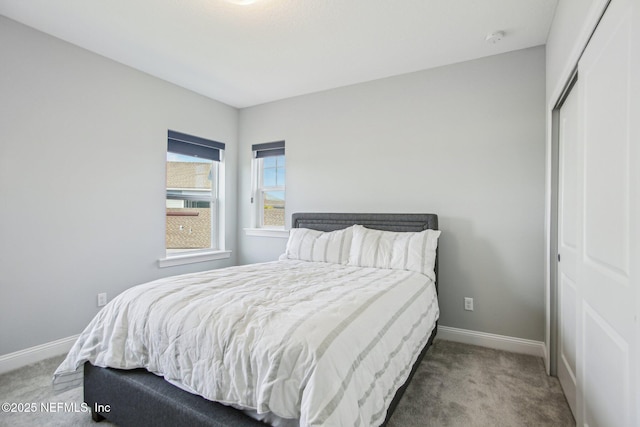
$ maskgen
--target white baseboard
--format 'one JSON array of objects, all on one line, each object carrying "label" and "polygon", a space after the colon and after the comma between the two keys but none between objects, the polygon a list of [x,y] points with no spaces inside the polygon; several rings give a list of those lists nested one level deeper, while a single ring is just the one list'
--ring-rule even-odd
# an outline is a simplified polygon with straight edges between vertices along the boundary
[{"label": "white baseboard", "polygon": [[0,356],[0,374],[2,374],[21,367],[44,360],[48,358],[64,354],[69,351],[77,339],[79,335],[64,338],[22,350]]},{"label": "white baseboard", "polygon": [[[456,328],[439,325],[437,339],[441,339],[468,344],[525,354],[546,358],[546,348],[543,342],[505,336]],[[68,352],[75,342],[79,335],[72,336],[4,355],[0,356],[0,374]]]},{"label": "white baseboard", "polygon": [[546,357],[546,348],[544,342],[530,340],[499,335],[462,329],[438,325],[438,330],[437,339],[441,339],[468,344],[497,349],[511,352],[531,355],[544,358]]}]

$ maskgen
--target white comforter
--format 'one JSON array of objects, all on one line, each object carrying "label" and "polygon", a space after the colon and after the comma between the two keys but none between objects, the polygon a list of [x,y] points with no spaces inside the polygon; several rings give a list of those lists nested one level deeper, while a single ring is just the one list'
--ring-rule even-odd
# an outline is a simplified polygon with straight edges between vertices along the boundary
[{"label": "white comforter", "polygon": [[353,267],[336,264],[285,260],[277,262],[220,269],[162,279],[128,289],[101,310],[81,335],[54,375],[54,387],[63,388],[81,384],[81,367],[86,360],[97,366],[127,369],[143,367],[185,389],[209,399],[263,413],[270,412],[280,417],[298,419],[301,426],[380,425],[398,387],[404,383],[419,352],[425,344],[439,315],[435,289],[431,280],[422,274],[406,271]]}]

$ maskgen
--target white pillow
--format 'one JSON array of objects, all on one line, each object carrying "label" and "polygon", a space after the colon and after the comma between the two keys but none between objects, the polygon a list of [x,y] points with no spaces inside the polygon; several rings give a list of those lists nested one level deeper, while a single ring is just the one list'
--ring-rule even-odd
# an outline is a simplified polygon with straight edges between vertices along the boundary
[{"label": "white pillow", "polygon": [[304,228],[291,228],[285,254],[283,258],[300,260],[346,264],[349,258],[351,244],[353,232],[353,226],[348,228],[329,232],[324,232],[316,230]]},{"label": "white pillow", "polygon": [[415,271],[426,275],[435,281],[434,270],[437,244],[440,231],[428,229],[421,232],[394,232],[369,229],[356,224],[353,229],[353,238],[349,258],[348,265]]}]

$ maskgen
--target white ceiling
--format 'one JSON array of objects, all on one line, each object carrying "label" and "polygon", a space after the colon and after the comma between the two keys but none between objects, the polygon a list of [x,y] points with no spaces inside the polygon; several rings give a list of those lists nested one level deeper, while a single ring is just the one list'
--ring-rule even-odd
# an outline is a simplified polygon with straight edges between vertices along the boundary
[{"label": "white ceiling", "polygon": [[[544,44],[558,0],[259,0],[249,5],[238,5],[226,0],[0,0],[0,14],[112,59],[217,100],[239,108],[295,96]],[[501,42],[494,44],[485,43],[486,34],[498,30],[506,34]]]}]

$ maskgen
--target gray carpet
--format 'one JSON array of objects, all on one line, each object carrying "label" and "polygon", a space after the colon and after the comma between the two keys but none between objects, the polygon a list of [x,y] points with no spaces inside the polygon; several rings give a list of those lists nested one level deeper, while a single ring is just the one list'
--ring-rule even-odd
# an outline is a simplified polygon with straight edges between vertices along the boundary
[{"label": "gray carpet", "polygon": [[[574,426],[575,424],[557,379],[546,375],[542,359],[534,357],[446,341],[438,340],[430,349],[389,423],[390,427],[469,426]],[[60,356],[0,376],[0,401],[14,403],[37,403],[38,412],[20,414],[0,412],[0,426],[111,426],[105,422],[98,424],[92,422],[88,413],[82,411],[82,389],[78,388],[56,395],[52,393],[50,385],[51,375],[64,357]],[[39,409],[42,402],[55,409],[60,407],[60,412],[42,413]]]},{"label": "gray carpet", "polygon": [[542,358],[446,341],[438,340],[429,350],[392,417],[389,427],[431,426],[576,426],[557,378],[547,376]]}]

